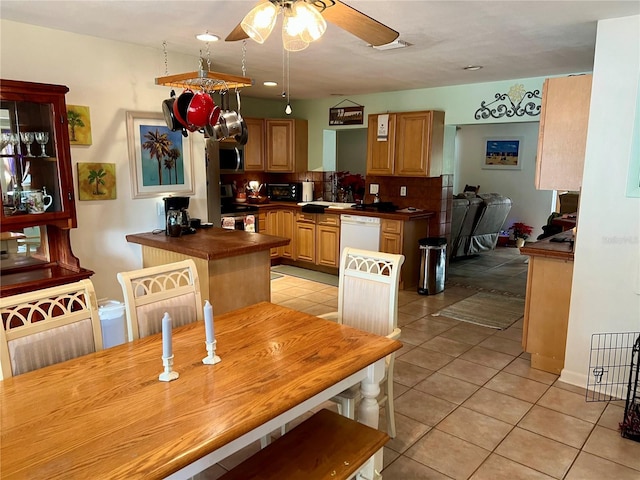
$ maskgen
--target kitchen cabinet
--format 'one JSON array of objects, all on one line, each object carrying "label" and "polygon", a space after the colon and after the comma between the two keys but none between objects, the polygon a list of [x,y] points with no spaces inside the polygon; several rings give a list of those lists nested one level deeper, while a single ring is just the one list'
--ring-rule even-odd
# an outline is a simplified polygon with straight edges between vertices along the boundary
[{"label": "kitchen cabinet", "polygon": [[592,74],[566,77],[550,78],[545,80],[543,87],[536,165],[535,188],[543,190],[560,190],[579,191],[582,183],[591,94]]},{"label": "kitchen cabinet", "polygon": [[388,135],[386,140],[382,141],[378,141],[378,114],[369,114],[368,119],[367,144],[367,164],[366,171],[367,175],[393,175],[394,171],[396,118],[396,114],[389,114],[388,119]]},{"label": "kitchen cabinet", "polygon": [[318,214],[302,213],[298,212],[296,215],[296,229],[295,244],[296,260],[308,262],[318,265],[335,268],[339,267],[340,218],[339,215],[329,214]]},{"label": "kitchen cabinet", "polygon": [[428,219],[418,219],[407,221],[388,219],[383,218],[381,221],[380,240],[380,251],[387,253],[397,254],[401,254],[405,256],[405,260],[401,268],[400,279],[400,289],[407,289],[418,285],[420,262],[419,239],[424,238],[429,236],[429,232]]},{"label": "kitchen cabinet", "polygon": [[297,260],[315,263],[316,257],[315,253],[316,245],[316,214],[296,212],[296,223],[295,228],[296,232],[295,237],[295,259]]},{"label": "kitchen cabinet", "polygon": [[294,211],[291,209],[284,209],[270,210],[266,212],[266,231],[262,232],[272,235],[288,238],[292,241],[287,245],[271,249],[271,258],[281,257],[286,258],[293,259],[294,255]]},{"label": "kitchen cabinet", "polygon": [[287,173],[302,172],[307,170],[308,158],[308,124],[306,120],[300,119],[265,119],[265,126],[266,150],[265,152],[266,162],[265,169],[269,172]]},{"label": "kitchen cabinet", "polygon": [[340,215],[318,214],[316,225],[316,264],[325,266],[338,268],[340,259]]},{"label": "kitchen cabinet", "polygon": [[70,243],[69,230],[77,226],[65,94],[69,91],[66,86],[7,80],[0,80],[0,121],[3,134],[0,155],[4,172],[0,179],[2,209],[0,213],[0,231],[3,235],[11,232],[25,236],[16,240],[17,250],[3,252],[0,272],[1,278],[0,293],[4,296],[67,283],[90,277],[94,272],[81,267],[79,261],[73,254]]},{"label": "kitchen cabinet", "polygon": [[367,165],[367,174],[374,175],[389,175],[413,177],[434,177],[442,175],[444,134],[444,112],[438,111],[420,111],[416,112],[405,112],[389,114],[388,130],[388,138],[384,141],[378,141],[377,129],[378,125],[378,114],[369,115],[368,132]]},{"label": "kitchen cabinet", "polygon": [[245,171],[265,171],[265,140],[264,119],[258,118],[244,118],[248,133],[248,139],[244,149]]}]

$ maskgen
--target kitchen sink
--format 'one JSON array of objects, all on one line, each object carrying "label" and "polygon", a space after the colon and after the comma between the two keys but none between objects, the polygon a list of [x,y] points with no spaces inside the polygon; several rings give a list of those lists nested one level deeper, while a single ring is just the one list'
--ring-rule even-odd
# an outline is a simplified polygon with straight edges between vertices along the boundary
[{"label": "kitchen sink", "polygon": [[355,203],[347,202],[346,203],[340,202],[315,201],[314,201],[312,202],[302,202],[298,203],[299,206],[310,205],[315,205],[325,207],[331,209],[350,209],[355,206]]}]

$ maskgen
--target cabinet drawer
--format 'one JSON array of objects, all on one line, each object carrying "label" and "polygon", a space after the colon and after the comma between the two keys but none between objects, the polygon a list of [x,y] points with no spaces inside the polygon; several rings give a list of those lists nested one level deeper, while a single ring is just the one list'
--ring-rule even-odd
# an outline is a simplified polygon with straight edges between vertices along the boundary
[{"label": "cabinet drawer", "polygon": [[383,233],[398,234],[402,233],[402,221],[398,220],[393,220],[383,219],[381,223],[381,229]]},{"label": "cabinet drawer", "polygon": [[316,221],[316,214],[310,213],[308,213],[296,212],[296,221],[299,222],[304,222],[315,223]]},{"label": "cabinet drawer", "polygon": [[340,219],[339,215],[327,214],[318,214],[317,219],[317,224],[319,225],[332,226],[339,226],[340,224]]}]

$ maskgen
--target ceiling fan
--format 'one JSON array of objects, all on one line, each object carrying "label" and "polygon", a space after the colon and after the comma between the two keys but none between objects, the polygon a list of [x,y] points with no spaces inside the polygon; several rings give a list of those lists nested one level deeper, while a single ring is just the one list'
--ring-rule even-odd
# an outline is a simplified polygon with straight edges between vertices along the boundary
[{"label": "ceiling fan", "polygon": [[[254,9],[250,11],[240,24],[226,37],[225,41],[236,41],[251,38],[262,44],[273,28],[278,11],[284,11],[285,23],[295,10],[310,8],[312,16],[318,15],[315,21],[320,24],[324,23],[324,28],[319,24],[313,27],[321,32],[311,32],[311,39],[307,36],[304,40],[306,44],[320,37],[326,28],[325,20],[330,22],[358,37],[373,46],[385,45],[392,42],[399,36],[398,32],[338,0],[261,0]],[[251,26],[247,26],[247,21],[252,20],[254,25],[264,19],[266,15],[268,18],[267,22],[271,22],[270,27],[265,30],[266,36],[262,32],[256,35]],[[269,10],[268,14],[264,14],[264,10]],[[258,20],[254,17],[258,14]]]}]

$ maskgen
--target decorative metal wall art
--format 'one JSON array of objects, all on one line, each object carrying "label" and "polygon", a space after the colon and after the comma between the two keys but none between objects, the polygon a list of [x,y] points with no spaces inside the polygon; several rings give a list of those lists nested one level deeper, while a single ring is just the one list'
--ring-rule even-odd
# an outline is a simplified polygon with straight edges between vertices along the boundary
[{"label": "decorative metal wall art", "polygon": [[[364,106],[352,101],[348,99],[345,99],[329,109],[329,125],[362,125],[364,118]],[[356,106],[344,107],[340,107],[345,102],[349,102]]]},{"label": "decorative metal wall art", "polygon": [[[533,99],[541,100],[540,90],[526,91],[523,84],[515,84],[510,89],[508,93],[496,93],[493,101],[489,103],[482,101],[480,107],[475,113],[475,119],[478,120],[492,118],[512,117],[535,116],[540,115],[541,105],[537,103]],[[525,101],[531,99],[531,101]]]}]

